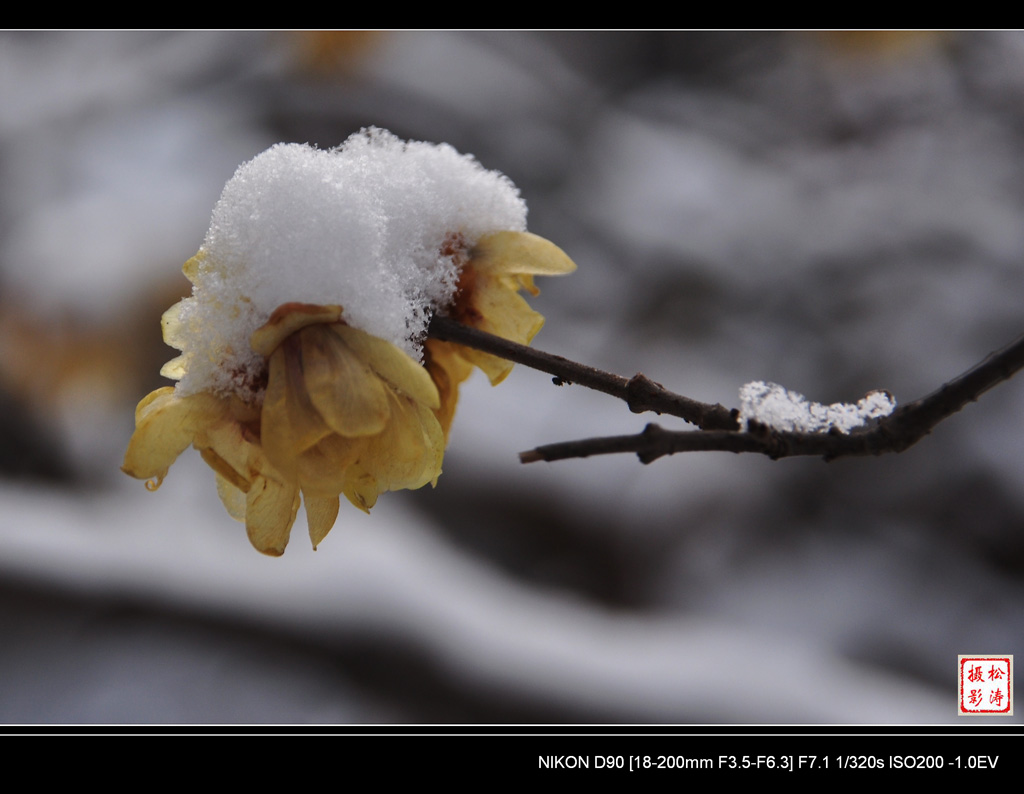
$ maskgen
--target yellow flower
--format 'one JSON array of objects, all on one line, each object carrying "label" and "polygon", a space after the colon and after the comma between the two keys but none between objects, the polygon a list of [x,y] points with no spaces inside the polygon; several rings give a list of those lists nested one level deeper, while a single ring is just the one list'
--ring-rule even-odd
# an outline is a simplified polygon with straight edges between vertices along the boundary
[{"label": "yellow flower", "polygon": [[163,314],[164,341],[182,352],[160,371],[180,383],[154,392],[141,401],[122,469],[156,489],[182,451],[192,444],[217,475],[218,492],[230,514],[245,522],[252,545],[267,554],[283,554],[300,502],[304,502],[314,549],[334,525],[342,496],[367,512],[383,491],[420,487],[437,481],[461,383],[475,364],[496,384],[506,376],[512,364],[483,353],[425,338],[431,315],[444,311],[467,324],[526,345],[544,322],[518,294],[523,289],[537,295],[533,275],[569,273],[575,265],[553,244],[524,232],[487,230],[525,228],[526,206],[512,182],[448,146],[401,140],[384,130],[369,127],[330,151],[299,144],[276,144],[240,167],[222,191],[200,252],[183,266],[194,292]]},{"label": "yellow flower", "polygon": [[[279,306],[249,340],[250,349],[266,363],[263,372],[249,378],[239,395],[201,391],[181,396],[172,386],[158,389],[142,400],[136,409],[136,428],[125,455],[123,470],[155,491],[178,456],[192,444],[216,474],[218,493],[230,515],[245,522],[249,540],[260,552],[277,556],[284,552],[301,498],[305,505],[310,536],[314,549],[330,530],[338,514],[341,495],[367,513],[383,491],[418,488],[437,481],[461,383],[477,365],[495,385],[506,377],[513,364],[495,356],[433,339],[425,340],[423,366],[392,344],[346,324],[341,306],[288,303]],[[463,323],[526,345],[545,322],[518,293],[522,289],[538,295],[532,276],[570,273],[576,265],[555,245],[527,232],[501,232],[485,236],[468,249],[455,235],[441,252],[460,262],[458,289],[449,314]],[[182,348],[186,333],[182,302],[169,309],[162,320],[165,342]],[[167,363],[161,373],[180,380],[191,361],[185,354]],[[202,254],[186,263],[185,271],[194,281],[203,261]]]},{"label": "yellow flower", "polygon": [[[577,266],[561,249],[549,241],[529,232],[503,231],[484,236],[465,252],[460,249],[462,240],[450,238],[442,252],[466,259],[461,268],[454,302],[447,312],[450,317],[466,325],[527,346],[544,324],[544,317],[533,310],[519,292],[524,289],[535,297],[539,292],[533,281],[534,275],[561,275],[573,272]],[[425,365],[438,388],[441,404],[437,417],[447,437],[458,396],[458,385],[468,377],[473,365],[479,367],[496,386],[512,371],[512,362],[478,350],[429,338],[425,344]]]},{"label": "yellow flower", "polygon": [[[267,383],[262,405],[204,392],[179,397],[171,386],[156,390],[141,401],[136,411],[136,426],[122,468],[128,475],[149,480],[146,486],[155,491],[175,459],[192,443],[217,475],[218,492],[230,515],[245,521],[249,539],[257,550],[275,556],[283,554],[302,494],[314,549],[334,525],[342,493],[358,508],[368,511],[383,491],[417,487],[436,482],[443,454],[444,434],[433,412],[441,408],[437,389],[424,368],[392,344],[344,324],[341,307],[291,303],[280,306],[250,340],[253,350],[267,359]],[[175,339],[177,314],[173,308],[165,316],[165,339]]]}]

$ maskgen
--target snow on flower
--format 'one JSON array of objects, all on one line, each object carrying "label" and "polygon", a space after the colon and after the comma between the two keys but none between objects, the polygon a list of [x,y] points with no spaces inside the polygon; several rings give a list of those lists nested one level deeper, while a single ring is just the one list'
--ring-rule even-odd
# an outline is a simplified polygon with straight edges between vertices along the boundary
[{"label": "snow on flower", "polygon": [[748,421],[754,421],[779,431],[813,433],[825,433],[833,431],[848,434],[855,429],[866,425],[867,421],[888,416],[897,407],[894,398],[886,391],[872,391],[855,404],[839,403],[828,405],[808,401],[804,396],[774,383],[758,381],[745,384],[740,390],[740,426],[745,428]]},{"label": "snow on flower", "polygon": [[122,470],[156,489],[174,461],[191,443],[216,473],[218,492],[230,515],[244,521],[255,548],[275,556],[284,552],[302,495],[314,549],[334,524],[342,496],[367,512],[382,492],[436,483],[461,381],[476,364],[497,384],[506,376],[512,364],[456,345],[425,339],[427,323],[434,312],[447,312],[464,323],[527,344],[544,321],[519,294],[521,288],[537,295],[532,276],[569,273],[576,265],[555,245],[525,231],[526,208],[511,180],[444,145],[402,141],[384,130],[368,129],[329,151],[298,144],[278,144],[240,167],[224,189],[202,248],[183,268],[194,294],[167,310],[162,321],[165,341],[182,352],[161,370],[178,385],[157,390],[141,401]]}]

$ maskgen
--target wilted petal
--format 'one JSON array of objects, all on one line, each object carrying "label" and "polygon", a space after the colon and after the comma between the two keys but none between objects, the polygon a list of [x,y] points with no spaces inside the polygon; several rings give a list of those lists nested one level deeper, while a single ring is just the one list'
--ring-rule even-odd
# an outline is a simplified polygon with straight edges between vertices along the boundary
[{"label": "wilted petal", "polygon": [[338,496],[328,497],[311,497],[304,493],[304,502],[307,518],[310,539],[314,550],[329,532],[333,526],[340,508],[340,501]]},{"label": "wilted petal", "polygon": [[245,518],[247,534],[253,546],[263,553],[273,556],[279,556],[284,553],[300,502],[298,487],[281,483],[273,479],[257,475],[246,496]]}]

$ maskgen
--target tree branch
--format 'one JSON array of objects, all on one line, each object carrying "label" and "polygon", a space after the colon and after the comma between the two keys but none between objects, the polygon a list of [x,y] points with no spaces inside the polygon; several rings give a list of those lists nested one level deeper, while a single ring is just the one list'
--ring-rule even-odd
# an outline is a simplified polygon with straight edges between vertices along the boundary
[{"label": "tree branch", "polygon": [[650,411],[677,416],[701,428],[697,431],[669,431],[651,423],[637,435],[599,437],[545,445],[520,453],[521,462],[551,461],[633,451],[645,465],[667,454],[696,451],[756,452],[774,458],[819,455],[827,460],[847,456],[877,455],[904,451],[929,434],[936,425],[1024,367],[1024,335],[926,396],[900,407],[870,427],[843,434],[835,430],[828,433],[805,433],[776,430],[753,421],[744,433],[738,423],[739,410],[697,401],[670,391],[640,373],[628,379],[474,329],[448,318],[434,315],[428,327],[428,336],[474,348],[553,375],[556,385],[575,383],[622,399],[635,414]]},{"label": "tree branch", "polygon": [[519,454],[522,462],[551,461],[601,454],[634,452],[645,465],[664,455],[693,451],[756,452],[776,459],[784,457],[819,455],[827,460],[847,456],[877,455],[904,451],[929,434],[934,427],[996,385],[1008,379],[1024,367],[1024,335],[923,398],[897,408],[890,416],[880,419],[873,427],[844,434],[835,431],[828,433],[803,433],[778,431],[753,422],[747,432],[699,431],[667,431],[654,424],[649,424],[640,435],[603,437],[545,445]]},{"label": "tree branch", "polygon": [[737,411],[726,409],[722,405],[703,403],[672,392],[640,373],[629,379],[504,339],[459,323],[449,318],[435,315],[428,326],[428,336],[473,348],[553,375],[556,385],[576,384],[608,394],[624,401],[633,413],[653,412],[675,416],[706,430],[738,430]]}]

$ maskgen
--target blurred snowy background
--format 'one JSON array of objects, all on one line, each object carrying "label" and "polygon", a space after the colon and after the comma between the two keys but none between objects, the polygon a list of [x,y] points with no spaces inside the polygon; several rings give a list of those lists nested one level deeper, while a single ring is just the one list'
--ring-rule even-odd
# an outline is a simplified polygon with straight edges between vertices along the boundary
[{"label": "blurred snowy background", "polygon": [[198,249],[220,189],[239,164],[278,140],[333,146],[364,125],[384,126],[404,138],[448,142],[514,179],[530,206],[530,229],[560,244],[580,266],[571,278],[546,280],[534,306],[549,318],[537,346],[629,376],[638,370],[691,397],[734,405],[743,382],[770,379],[824,403],[887,387],[904,403],[924,394],[1024,331],[1024,36],[1017,34],[914,35],[554,33],[2,33],[0,41],[0,721],[20,723],[459,722],[956,722],[956,654],[1024,654],[1024,380],[1002,385],[904,455],[868,460],[770,460],[717,453],[670,457],[644,467],[630,456],[520,466],[515,453],[550,441],[639,431],[653,417],[521,367],[495,390],[477,372],[464,391],[438,488],[383,496],[371,517],[348,508],[315,554],[299,529],[283,559],[262,558],[219,504],[209,469],[189,450],[155,495],[118,471],[137,400],[161,383],[158,367],[175,353],[160,342],[159,314],[189,289],[179,266]]}]

